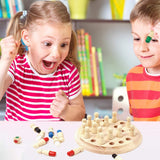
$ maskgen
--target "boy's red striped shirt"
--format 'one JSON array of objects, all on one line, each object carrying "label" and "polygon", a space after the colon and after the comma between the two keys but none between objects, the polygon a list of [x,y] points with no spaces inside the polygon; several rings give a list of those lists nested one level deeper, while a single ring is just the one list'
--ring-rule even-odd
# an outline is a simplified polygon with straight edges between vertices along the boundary
[{"label": "boy's red striped shirt", "polygon": [[160,75],[156,75],[154,76],[147,73],[145,69],[142,65],[138,65],[130,70],[127,75],[126,84],[128,95],[130,107],[130,112],[134,119],[134,120],[141,121],[160,121]]}]

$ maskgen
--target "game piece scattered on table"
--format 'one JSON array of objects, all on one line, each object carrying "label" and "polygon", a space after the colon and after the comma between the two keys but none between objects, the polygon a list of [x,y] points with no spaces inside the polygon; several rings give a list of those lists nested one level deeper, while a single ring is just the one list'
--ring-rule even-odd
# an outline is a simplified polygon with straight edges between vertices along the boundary
[{"label": "game piece scattered on table", "polygon": [[55,145],[58,146],[60,145],[60,142],[57,136],[55,134],[52,138]]},{"label": "game piece scattered on table", "polygon": [[54,136],[54,132],[53,128],[49,128],[48,136],[51,138]]},{"label": "game piece scattered on table", "polygon": [[112,154],[112,157],[116,160],[123,160],[121,157],[116,154]]},{"label": "game piece scattered on table", "polygon": [[92,152],[103,154],[112,154],[116,153],[119,154],[128,152],[135,149],[136,148],[141,144],[142,140],[142,136],[140,132],[136,127],[131,124],[131,119],[127,117],[127,121],[118,120],[117,118],[117,114],[118,113],[114,112],[112,113],[112,117],[110,120],[106,115],[103,120],[99,118],[98,113],[93,114],[95,115],[93,120],[88,119],[84,120],[82,120],[82,124],[80,128],[77,131],[75,135],[76,142],[85,149]]},{"label": "game piece scattered on table", "polygon": [[55,157],[56,156],[56,152],[54,151],[45,150],[41,149],[38,149],[37,152],[41,154],[43,154],[49,156]]},{"label": "game piece scattered on table", "polygon": [[83,147],[80,147],[76,148],[67,152],[68,157],[69,156],[72,156],[77,154],[83,151],[84,150]]},{"label": "game piece scattered on table", "polygon": [[32,146],[35,148],[37,148],[42,146],[46,144],[48,144],[46,143],[50,140],[48,139],[50,138],[46,137],[42,139],[41,139],[36,143]]},{"label": "game piece scattered on table", "polygon": [[15,137],[14,138],[14,143],[19,144],[21,143],[21,137],[17,136]]},{"label": "game piece scattered on table", "polygon": [[57,134],[58,138],[61,143],[64,142],[64,136],[62,130],[57,130]]},{"label": "game piece scattered on table", "polygon": [[36,124],[31,124],[31,128],[36,132],[38,133],[38,139],[44,138],[45,136],[45,132],[44,131],[40,131],[42,130],[38,127],[34,125]]}]

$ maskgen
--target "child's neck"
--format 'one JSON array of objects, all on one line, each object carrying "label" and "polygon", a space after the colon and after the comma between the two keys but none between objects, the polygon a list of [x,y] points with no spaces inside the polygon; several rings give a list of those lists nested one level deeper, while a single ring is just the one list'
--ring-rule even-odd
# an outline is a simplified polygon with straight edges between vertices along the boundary
[{"label": "child's neck", "polygon": [[145,70],[148,75],[155,76],[160,76],[160,68],[158,71],[156,68],[156,70],[148,68],[145,68]]}]

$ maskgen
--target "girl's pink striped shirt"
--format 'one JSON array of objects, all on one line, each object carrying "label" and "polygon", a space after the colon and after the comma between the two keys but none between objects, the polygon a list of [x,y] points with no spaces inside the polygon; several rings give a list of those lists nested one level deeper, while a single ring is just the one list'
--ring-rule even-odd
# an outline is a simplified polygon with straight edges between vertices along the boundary
[{"label": "girl's pink striped shirt", "polygon": [[80,79],[78,71],[76,67],[68,61],[64,61],[60,64],[55,72],[51,74],[47,75],[41,75],[36,72],[32,67],[30,63],[26,53],[26,55],[22,56],[18,55],[10,67],[8,73],[12,77],[13,82],[7,90],[6,93],[6,111],[5,120],[12,120],[16,121],[19,120],[23,121],[30,120],[60,120],[60,118],[53,117],[50,112],[50,106],[55,97],[56,92],[60,89],[63,90],[69,99],[72,99],[78,96],[81,92]]}]

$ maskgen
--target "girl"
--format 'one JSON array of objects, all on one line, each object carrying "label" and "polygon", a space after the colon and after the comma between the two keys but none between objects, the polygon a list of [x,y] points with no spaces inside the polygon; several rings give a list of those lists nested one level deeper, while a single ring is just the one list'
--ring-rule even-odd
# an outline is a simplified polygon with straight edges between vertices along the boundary
[{"label": "girl", "polygon": [[[0,97],[1,99],[6,91],[6,111],[5,120],[59,120],[61,119],[70,121],[73,120],[81,120],[85,114],[85,109],[83,99],[81,92],[79,73],[79,63],[76,58],[76,49],[77,47],[75,34],[74,34],[69,14],[64,4],[58,0],[56,1],[37,1],[33,3],[27,11],[19,12],[12,18],[8,26],[7,33],[7,37],[1,41],[1,45],[2,55],[0,61],[0,69],[1,67],[0,76]],[[21,39],[27,47],[28,52],[23,45]]]}]

